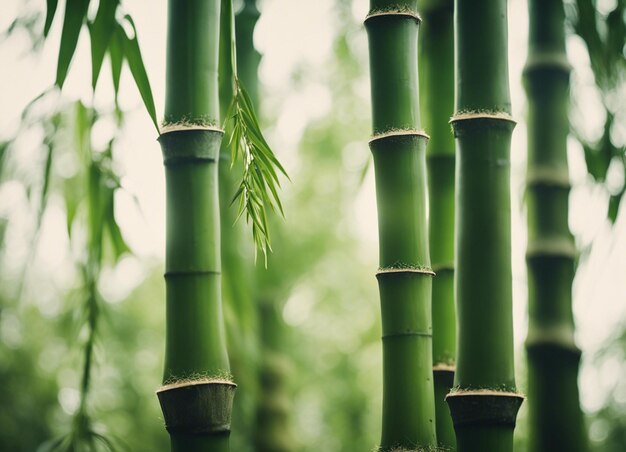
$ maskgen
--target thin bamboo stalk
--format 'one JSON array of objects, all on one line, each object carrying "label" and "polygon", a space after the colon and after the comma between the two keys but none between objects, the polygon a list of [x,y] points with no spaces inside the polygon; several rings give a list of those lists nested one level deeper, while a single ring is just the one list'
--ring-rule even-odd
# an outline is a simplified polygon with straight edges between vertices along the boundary
[{"label": "thin bamboo stalk", "polygon": [[581,353],[574,341],[574,327],[572,311],[572,283],[575,271],[575,246],[568,227],[568,199],[570,188],[568,173],[567,156],[569,77],[570,69],[565,51],[564,12],[562,0],[529,0],[529,51],[524,76],[528,99],[528,162],[527,177],[528,235],[527,259],[529,298],[529,328],[526,344],[528,364],[529,428],[529,451],[539,452],[562,450],[580,452],[588,450],[588,446],[584,423],[580,407],[577,380]]},{"label": "thin bamboo stalk", "polygon": [[457,449],[461,452],[494,451],[503,452],[512,451],[515,419],[523,397],[516,392],[513,354],[510,219],[510,144],[513,127],[509,94],[507,55],[507,0],[455,0],[456,115],[451,119],[457,144],[456,177],[456,294],[458,319],[455,388],[447,397],[456,433]]},{"label": "thin bamboo stalk", "polygon": [[430,1],[421,0],[423,20],[420,43],[420,84],[422,115],[425,127],[429,131],[430,139],[427,153],[429,201],[429,240],[432,265],[436,275],[432,284],[433,350],[433,372],[435,392],[436,423],[438,444],[448,450],[455,450],[455,436],[449,409],[444,399],[452,387],[455,367],[456,333],[456,321],[454,299],[454,188],[455,166],[454,141],[448,122],[454,110],[454,53],[453,0]]},{"label": "thin bamboo stalk", "polygon": [[431,280],[433,274],[430,265],[426,216],[426,177],[425,148],[427,137],[421,130],[419,110],[417,60],[417,38],[420,20],[417,14],[417,1],[405,1],[391,4],[381,0],[371,0],[370,13],[365,21],[369,42],[373,129],[374,135],[370,142],[375,166],[379,233],[380,269],[377,275],[381,300],[383,355],[383,401],[382,430],[380,450],[428,448],[436,445],[432,371]]},{"label": "thin bamboo stalk", "polygon": [[164,385],[158,392],[167,428],[170,434],[172,452],[208,450],[222,452],[228,451],[230,416],[235,385],[230,379],[222,315],[221,290],[220,234],[217,165],[223,132],[215,127],[219,118],[218,83],[218,53],[220,10],[220,0],[191,0],[184,2],[171,0],[169,4],[165,126],[159,139],[163,151],[166,180],[166,207],[167,223],[166,246],[166,347],[164,373]]}]

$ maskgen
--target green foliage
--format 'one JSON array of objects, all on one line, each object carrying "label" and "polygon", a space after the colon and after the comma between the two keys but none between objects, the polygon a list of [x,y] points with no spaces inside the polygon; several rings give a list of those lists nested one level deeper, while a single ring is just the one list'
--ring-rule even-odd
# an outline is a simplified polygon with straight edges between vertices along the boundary
[{"label": "green foliage", "polygon": [[254,242],[257,248],[263,252],[267,264],[267,251],[271,249],[271,242],[267,216],[267,208],[284,216],[283,208],[277,191],[280,184],[276,169],[288,178],[286,172],[270,148],[260,131],[261,129],[249,96],[237,78],[235,78],[235,91],[232,103],[226,115],[227,121],[226,128],[228,136],[228,145],[231,150],[231,165],[241,161],[243,170],[241,181],[232,201],[239,201],[238,218],[245,214],[247,221],[252,223],[252,233]]},{"label": "green foliage", "polygon": [[55,84],[60,88],[62,88],[66,78],[72,58],[75,52],[83,22],[85,21],[89,5],[89,0],[67,0],[65,10],[57,68]]},{"label": "green foliage", "polygon": [[101,1],[98,6],[98,10],[95,18],[93,22],[89,24],[90,37],[91,41],[92,80],[92,88],[95,90],[106,51],[110,44],[111,38],[115,29],[115,14],[118,4],[118,0],[112,1]]},{"label": "green foliage", "polygon": [[[91,41],[92,87],[95,91],[105,55],[108,49],[110,55],[113,84],[116,98],[118,93],[123,60],[127,62],[146,109],[157,131],[159,130],[155,105],[151,88],[139,47],[136,28],[134,22],[130,16],[125,14],[122,23],[116,19],[120,5],[119,0],[100,0],[95,18],[91,22],[87,16],[91,0],[67,0],[64,18],[59,52],[55,85],[61,90],[69,71],[71,62],[75,53],[80,33],[84,24],[88,27]],[[57,8],[57,1],[48,0],[47,5],[47,11],[43,37],[47,37]],[[123,22],[128,24],[132,31],[132,37],[125,31]]]},{"label": "green foliage", "polygon": [[129,23],[133,30],[133,37],[129,37],[124,31],[122,26],[119,23],[116,31],[120,34],[123,45],[124,56],[128,64],[139,91],[144,102],[145,107],[149,114],[158,133],[159,128],[157,122],[155,105],[147,74],[144,66],[139,47],[135,25],[131,17],[127,15],[123,17]]},{"label": "green foliage", "polygon": [[568,4],[568,16],[572,29],[584,42],[587,48],[596,85],[599,91],[606,118],[601,138],[595,142],[588,139],[575,129],[571,131],[582,145],[588,172],[596,182],[605,186],[609,195],[607,215],[612,224],[616,221],[621,200],[626,190],[626,180],[623,175],[619,188],[609,187],[605,182],[610,167],[614,165],[623,168],[622,173],[626,173],[626,148],[615,139],[617,128],[624,126],[614,118],[623,118],[626,114],[624,107],[626,100],[623,95],[623,87],[626,82],[626,59],[623,54],[626,43],[626,2],[619,0],[608,13],[602,14],[598,9],[598,0],[575,0],[574,5]]}]

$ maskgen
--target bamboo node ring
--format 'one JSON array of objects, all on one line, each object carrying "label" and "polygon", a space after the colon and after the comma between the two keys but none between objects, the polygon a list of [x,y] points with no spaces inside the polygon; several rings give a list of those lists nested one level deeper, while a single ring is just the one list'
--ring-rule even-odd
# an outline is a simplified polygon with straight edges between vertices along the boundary
[{"label": "bamboo node ring", "polygon": [[412,129],[394,129],[381,133],[376,134],[371,137],[368,143],[371,144],[375,142],[389,138],[414,137],[429,140],[430,136],[426,132],[422,130]]},{"label": "bamboo node ring", "polygon": [[409,8],[396,8],[391,7],[384,9],[374,10],[368,13],[364,21],[365,23],[374,18],[383,17],[394,17],[392,16],[410,18],[416,21],[418,24],[422,22],[422,19],[418,12],[412,10]]}]

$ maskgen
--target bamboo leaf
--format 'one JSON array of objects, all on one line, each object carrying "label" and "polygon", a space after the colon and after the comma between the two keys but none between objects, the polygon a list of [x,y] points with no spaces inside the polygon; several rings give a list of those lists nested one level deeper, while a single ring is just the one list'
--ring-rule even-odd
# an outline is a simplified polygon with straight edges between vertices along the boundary
[{"label": "bamboo leaf", "polygon": [[118,26],[123,34],[124,40],[124,54],[147,111],[158,133],[159,130],[155,106],[151,88],[141,54],[137,38],[137,34],[135,25],[131,17],[126,14],[125,18],[132,27],[134,35],[131,39],[119,24]]},{"label": "bamboo leaf", "polygon": [[71,61],[75,52],[78,40],[82,26],[87,14],[89,4],[89,0],[67,0],[62,31],[60,47],[58,59],[56,79],[55,84],[60,88],[62,88],[66,78]]},{"label": "bamboo leaf", "polygon": [[113,33],[108,47],[111,65],[112,77],[113,84],[116,101],[117,103],[117,98],[119,91],[121,73],[124,55],[123,52],[123,38],[122,34],[123,30],[116,28],[117,31]]},{"label": "bamboo leaf", "polygon": [[44,31],[43,33],[44,37],[47,37],[51,27],[56,11],[58,3],[58,0],[47,0],[46,5],[46,15],[44,27]]},{"label": "bamboo leaf", "polygon": [[115,13],[120,0],[100,0],[98,10],[95,18],[93,22],[89,27],[91,44],[92,64],[92,89],[95,91],[96,86],[106,50],[111,40],[115,27]]},{"label": "bamboo leaf", "polygon": [[232,103],[228,109],[225,125],[228,137],[227,142],[231,152],[231,169],[237,161],[241,161],[242,172],[241,181],[232,199],[231,204],[239,199],[239,206],[237,220],[245,213],[247,222],[251,223],[256,257],[256,250],[261,250],[264,254],[267,262],[267,249],[271,251],[270,234],[267,213],[268,208],[285,216],[277,188],[281,185],[275,168],[286,175],[286,171],[278,161],[267,142],[263,136],[250,99],[239,81],[235,75],[234,82],[235,91]]},{"label": "bamboo leaf", "polygon": [[612,224],[615,224],[618,215],[620,203],[624,193],[624,190],[615,195],[610,195],[607,215]]}]

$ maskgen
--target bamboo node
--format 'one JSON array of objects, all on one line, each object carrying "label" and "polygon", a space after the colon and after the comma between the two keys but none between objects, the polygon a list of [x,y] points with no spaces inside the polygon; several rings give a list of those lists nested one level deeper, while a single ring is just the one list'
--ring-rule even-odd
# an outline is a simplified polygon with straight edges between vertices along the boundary
[{"label": "bamboo node", "polygon": [[522,394],[516,392],[503,390],[485,388],[481,389],[465,389],[453,388],[445,399],[448,404],[455,429],[480,425],[502,425],[514,428],[516,421],[517,413],[525,398]]},{"label": "bamboo node", "polygon": [[377,133],[373,135],[370,139],[368,143],[371,144],[374,142],[390,138],[396,138],[409,137],[422,138],[428,140],[431,138],[426,132],[422,130],[412,129],[391,129],[381,133]]},{"label": "bamboo node", "polygon": [[391,16],[411,18],[417,22],[417,24],[421,23],[422,19],[418,12],[405,5],[389,5],[388,7],[371,10],[367,15],[364,21],[366,23],[371,19],[379,17]]},{"label": "bamboo node", "polygon": [[197,124],[174,123],[163,127],[162,132],[157,140],[161,146],[164,164],[167,166],[199,161],[210,162],[217,162],[219,155],[219,150],[224,132],[222,129],[212,126]]},{"label": "bamboo node", "polygon": [[185,117],[176,121],[169,121],[165,120],[161,125],[161,136],[165,133],[182,131],[193,130],[207,130],[224,133],[224,130],[218,126],[218,122],[208,118],[191,119]]},{"label": "bamboo node", "polygon": [[522,73],[527,73],[535,70],[544,69],[561,71],[567,74],[571,73],[572,67],[565,53],[559,52],[539,52],[530,54],[529,55]]},{"label": "bamboo node", "polygon": [[396,446],[391,448],[378,446],[372,452],[445,452],[451,450],[445,447],[433,446],[413,448],[399,447]]},{"label": "bamboo node", "polygon": [[433,365],[433,372],[452,373],[456,372],[456,366],[452,363],[437,363]]},{"label": "bamboo node", "polygon": [[475,120],[484,120],[507,121],[505,122],[516,124],[516,121],[512,117],[510,113],[503,111],[481,110],[476,111],[474,110],[467,110],[458,112],[450,118],[449,123],[454,126],[456,122]]},{"label": "bamboo node", "polygon": [[567,169],[555,169],[547,167],[543,167],[539,168],[535,168],[527,172],[526,181],[526,186],[547,186],[568,189],[572,188],[569,178],[569,174]]},{"label": "bamboo node", "polygon": [[443,263],[433,264],[432,267],[432,271],[436,274],[447,272],[449,272],[454,273],[455,269],[454,263],[453,262],[449,262],[447,263]]},{"label": "bamboo node", "polygon": [[552,258],[575,259],[577,255],[576,247],[571,238],[565,237],[558,237],[560,238],[538,239],[529,240],[526,253],[526,259],[530,261],[541,258]]},{"label": "bamboo node", "polygon": [[171,434],[195,434],[228,435],[230,431],[231,414],[235,390],[237,385],[233,382],[218,377],[213,379],[209,378],[204,378],[192,380],[187,379],[174,382],[164,385],[156,392],[160,403],[167,431]]},{"label": "bamboo node", "polygon": [[168,279],[176,277],[192,277],[212,275],[220,275],[222,271],[214,270],[195,270],[169,270],[164,273],[164,278]]},{"label": "bamboo node", "polygon": [[423,274],[432,276],[436,275],[432,268],[428,266],[408,264],[397,262],[390,266],[385,267],[381,267],[377,270],[376,275],[377,277],[381,275],[387,274],[400,273],[412,273]]},{"label": "bamboo node", "polygon": [[402,331],[400,332],[385,334],[384,333],[381,337],[382,340],[389,339],[395,339],[403,337],[408,337],[415,336],[431,338],[433,333],[418,331]]}]

